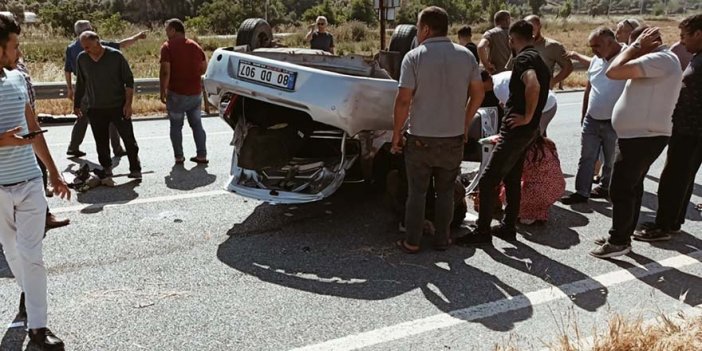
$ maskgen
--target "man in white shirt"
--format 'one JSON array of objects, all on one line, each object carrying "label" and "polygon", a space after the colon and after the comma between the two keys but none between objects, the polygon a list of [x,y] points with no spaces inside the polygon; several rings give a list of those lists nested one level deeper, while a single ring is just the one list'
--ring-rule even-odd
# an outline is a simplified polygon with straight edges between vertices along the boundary
[{"label": "man in white shirt", "polygon": [[[588,71],[588,79],[583,100],[581,123],[583,127],[581,137],[581,152],[576,179],[576,192],[562,199],[561,202],[568,205],[587,202],[589,198],[607,198],[609,194],[609,188],[617,138],[611,122],[613,109],[615,104],[623,92],[626,80],[613,80],[607,77],[606,73],[612,61],[623,49],[623,45],[616,41],[614,32],[608,28],[602,26],[591,33],[589,39],[589,45],[595,55],[590,64]],[[604,155],[603,174],[600,186],[592,190],[594,167],[601,151]]]},{"label": "man in white shirt", "polygon": [[608,258],[624,255],[631,251],[631,238],[638,221],[644,188],[643,183],[650,166],[659,156],[667,145],[672,132],[672,116],[682,85],[682,71],[677,57],[662,43],[662,39],[658,28],[641,27],[632,32],[632,44],[613,60],[606,73],[607,78],[618,80],[628,80],[622,95],[616,103],[613,111],[612,124],[618,136],[619,150],[614,164],[610,189],[611,200],[613,205],[613,222],[607,240],[597,240],[598,247],[590,252],[593,257]]},{"label": "man in white shirt", "polygon": [[[495,95],[503,106],[506,105],[510,93],[509,86],[512,71],[506,71],[493,75],[492,76],[493,90]],[[552,90],[548,90],[548,97],[544,108],[542,114],[539,126],[542,135],[546,137],[546,129],[555,116],[557,111],[557,98],[555,94]]]}]

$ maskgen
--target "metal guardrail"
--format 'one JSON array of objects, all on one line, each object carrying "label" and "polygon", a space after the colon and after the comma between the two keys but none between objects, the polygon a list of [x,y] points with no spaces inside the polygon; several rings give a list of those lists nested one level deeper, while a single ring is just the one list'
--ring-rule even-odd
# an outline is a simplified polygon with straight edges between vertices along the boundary
[{"label": "metal guardrail", "polygon": [[[66,86],[65,82],[39,82],[34,84],[37,99],[55,99],[66,98],[67,94]],[[135,79],[135,94],[160,94],[160,84],[158,78],[141,78],[139,79]]]}]

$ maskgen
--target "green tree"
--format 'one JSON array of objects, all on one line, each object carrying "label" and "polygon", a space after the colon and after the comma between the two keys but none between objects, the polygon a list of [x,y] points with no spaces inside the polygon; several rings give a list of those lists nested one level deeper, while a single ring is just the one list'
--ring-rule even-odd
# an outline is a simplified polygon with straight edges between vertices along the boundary
[{"label": "green tree", "polygon": [[541,7],[545,5],[546,4],[546,0],[528,0],[528,4],[533,14],[540,15],[541,13]]},{"label": "green tree", "polygon": [[324,0],[322,3],[309,9],[304,12],[303,16],[303,20],[307,22],[313,21],[319,16],[325,16],[331,25],[337,24],[337,12],[330,0]]},{"label": "green tree", "polygon": [[558,13],[558,16],[562,18],[567,19],[572,13],[572,2],[571,0],[567,0],[561,6]]},{"label": "green tree", "polygon": [[54,0],[50,3],[47,3],[41,7],[38,14],[42,21],[56,30],[58,30],[69,36],[73,36],[73,26],[75,21],[79,19],[85,19],[96,22],[107,17],[102,4],[91,2],[93,1],[77,0],[72,1],[64,0]]},{"label": "green tree", "polygon": [[352,0],[351,5],[350,12],[348,18],[351,20],[356,20],[371,25],[378,23],[378,16],[377,12],[374,8],[373,4],[373,0]]}]

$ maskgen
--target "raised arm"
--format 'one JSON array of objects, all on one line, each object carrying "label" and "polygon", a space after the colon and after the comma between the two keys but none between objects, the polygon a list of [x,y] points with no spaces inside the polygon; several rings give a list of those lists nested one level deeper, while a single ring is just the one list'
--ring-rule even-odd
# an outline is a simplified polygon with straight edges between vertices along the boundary
[{"label": "raised arm", "polygon": [[125,49],[133,45],[138,41],[147,37],[147,31],[142,31],[130,37],[123,39],[119,41],[120,49]]}]

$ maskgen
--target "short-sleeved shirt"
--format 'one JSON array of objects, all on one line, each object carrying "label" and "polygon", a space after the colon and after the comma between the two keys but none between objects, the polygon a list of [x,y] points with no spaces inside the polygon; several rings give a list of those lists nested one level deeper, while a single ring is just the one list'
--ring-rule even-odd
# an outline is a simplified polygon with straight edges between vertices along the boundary
[{"label": "short-sleeved shirt", "polygon": [[[506,104],[509,98],[510,90],[510,83],[512,72],[510,71],[506,71],[491,76],[493,83],[493,89],[495,94],[497,98],[502,104]],[[557,98],[555,94],[552,90],[548,90],[548,96],[547,101],[544,107],[543,112],[547,111],[553,108],[557,105]]]},{"label": "short-sleeved shirt", "polygon": [[570,64],[569,58],[565,57],[566,51],[563,45],[559,42],[549,38],[543,38],[543,39],[534,43],[534,48],[538,51],[552,75],[556,64],[561,68],[565,67],[568,64]]},{"label": "short-sleeved shirt", "polygon": [[702,137],[702,55],[696,54],[693,58],[683,73],[682,86],[680,93],[673,115],[673,133],[678,134]]},{"label": "short-sleeved shirt", "polygon": [[104,47],[105,51],[102,57],[98,61],[94,61],[86,52],[82,53],[78,56],[77,63],[77,78],[76,91],[74,101],[74,108],[80,108],[83,97],[87,96],[87,105],[91,108],[114,108],[123,106],[126,100],[126,95],[125,88],[134,88],[134,80],[132,72],[126,59],[119,50],[108,47]]},{"label": "short-sleeved shirt", "polygon": [[498,73],[507,70],[506,66],[510,59],[512,52],[509,43],[509,38],[508,29],[496,27],[485,32],[483,36],[489,43],[489,62],[495,66],[495,73]]},{"label": "short-sleeved shirt", "polygon": [[181,95],[193,96],[201,94],[201,72],[202,62],[206,59],[205,54],[201,47],[195,42],[189,39],[183,38],[176,38],[167,41],[162,45],[160,63],[166,62],[170,63],[170,77],[168,90]]},{"label": "short-sleeved shirt", "polygon": [[482,84],[479,69],[476,61],[472,54],[464,47],[453,43],[446,37],[429,38],[416,48],[407,53],[403,60],[399,83],[399,87],[413,90],[414,94],[410,110],[408,124],[408,133],[415,136],[432,137],[454,137],[464,134],[465,122],[465,111],[468,91],[470,83]]},{"label": "short-sleeved shirt", "polygon": [[315,32],[312,36],[310,43],[311,49],[320,50],[330,52],[333,47],[334,49],[334,42],[333,35],[327,32]]},{"label": "short-sleeved shirt", "polygon": [[539,96],[535,112],[529,124],[516,128],[529,128],[534,129],[539,128],[541,116],[547,102],[551,75],[549,69],[543,61],[538,51],[531,46],[527,46],[513,59],[513,66],[512,75],[510,79],[509,88],[510,93],[509,98],[506,104],[505,114],[508,115],[512,113],[524,115],[526,111],[526,86],[522,80],[522,76],[529,70],[534,70],[536,74],[540,87]]},{"label": "short-sleeved shirt", "polygon": [[606,76],[606,72],[612,61],[616,56],[609,60],[607,60],[595,56],[591,61],[587,74],[591,89],[589,94],[587,114],[592,118],[598,120],[611,120],[615,104],[622,94],[627,80],[612,80]]},{"label": "short-sleeved shirt", "polygon": [[[28,102],[28,98],[26,86],[26,82],[21,72],[16,70],[10,71],[2,68],[4,75],[0,77],[0,131],[6,131],[12,129],[18,126],[22,128],[21,134],[29,132],[25,114],[25,109]],[[23,146],[8,146],[0,147],[0,185],[7,185],[30,180],[41,177],[42,174],[35,157],[32,145],[25,145]]]},{"label": "short-sleeved shirt", "polygon": [[[80,41],[77,39],[66,47],[65,59],[64,72],[70,72],[76,75],[76,64],[78,55],[84,51],[83,47],[81,46]],[[116,42],[105,41],[101,41],[101,44],[104,46],[113,48],[120,51],[120,44]]]},{"label": "short-sleeved shirt", "polygon": [[633,79],[628,80],[621,96],[615,105],[613,112],[612,125],[619,138],[623,139],[664,136],[670,136],[672,131],[672,117],[675,105],[679,97],[682,84],[682,71],[677,58],[666,46],[661,46],[654,51],[633,60],[628,63],[639,65],[643,73],[643,78]]},{"label": "short-sleeved shirt", "polygon": [[36,106],[36,96],[35,91],[31,77],[28,69],[24,63],[21,61],[17,63],[17,70],[22,73],[26,83],[27,92],[28,96],[28,101],[33,110]]},{"label": "short-sleeved shirt", "polygon": [[466,44],[466,48],[473,54],[476,59],[476,61],[479,65],[480,64],[480,60],[478,51],[477,46],[475,43],[469,42],[471,43]]}]

